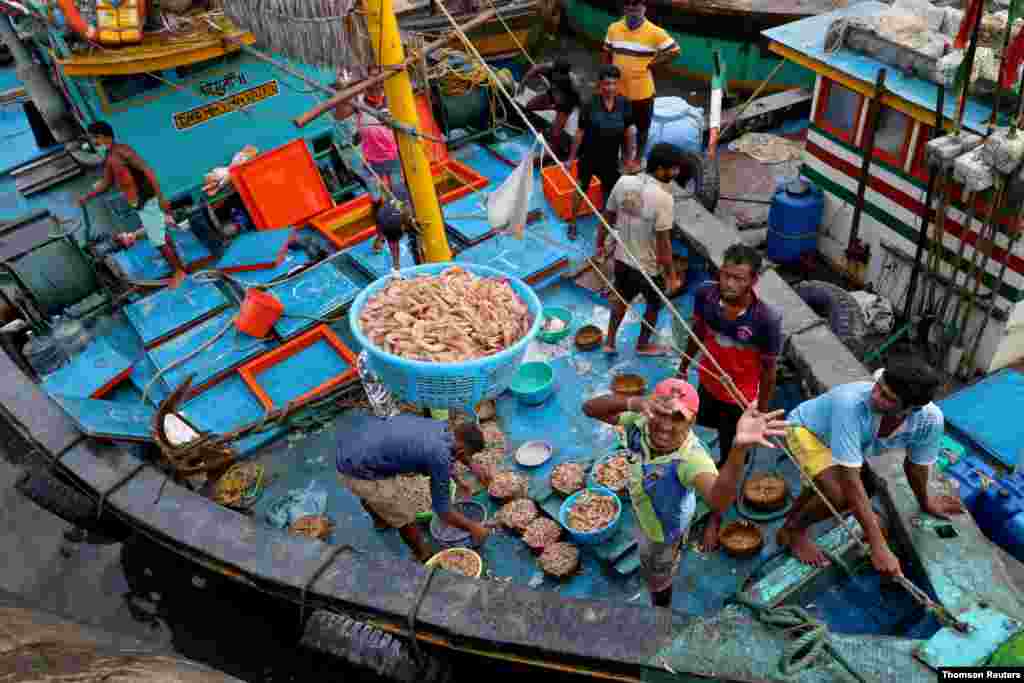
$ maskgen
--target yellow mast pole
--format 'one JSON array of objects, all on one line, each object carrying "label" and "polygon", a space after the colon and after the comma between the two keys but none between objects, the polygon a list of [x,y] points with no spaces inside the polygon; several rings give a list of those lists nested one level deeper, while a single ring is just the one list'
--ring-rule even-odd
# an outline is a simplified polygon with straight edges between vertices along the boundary
[{"label": "yellow mast pole", "polygon": [[[403,131],[395,130],[400,158],[416,217],[422,228],[422,241],[425,260],[430,263],[450,261],[452,256],[445,232],[443,219],[434,184],[429,161],[418,138]],[[402,65],[406,59],[391,0],[364,0],[367,17],[367,24],[374,50],[381,65]],[[385,80],[384,87],[390,112],[397,121],[420,130],[412,84],[406,69],[401,69]]]}]

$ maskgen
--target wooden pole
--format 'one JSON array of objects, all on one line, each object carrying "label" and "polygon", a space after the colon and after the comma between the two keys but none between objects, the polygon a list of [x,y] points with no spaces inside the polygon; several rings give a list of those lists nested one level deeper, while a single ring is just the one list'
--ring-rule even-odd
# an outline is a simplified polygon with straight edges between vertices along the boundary
[{"label": "wooden pole", "polygon": [[[927,188],[922,223],[918,237],[913,268],[908,286],[907,297],[904,306],[903,318],[907,321],[911,320],[912,303],[915,298],[924,250],[927,243],[927,237],[931,214],[931,207],[933,194],[940,169],[936,168],[931,171]],[[935,122],[930,139],[936,139],[944,129],[944,100],[945,86],[941,82],[938,86],[935,114]]]},{"label": "wooden pole", "polygon": [[[396,71],[404,70],[408,66],[420,58],[415,55],[408,58],[403,58],[393,65],[385,66],[383,72],[366,79],[339,92],[310,110],[293,120],[293,124],[300,129],[322,115],[373,86],[384,82]],[[497,15],[497,10],[493,9],[484,12],[468,22],[461,27],[463,31],[468,31],[490,21]],[[454,32],[445,37],[434,41],[426,45],[423,50],[423,54],[428,54],[446,45],[457,37]],[[372,38],[376,49],[379,44],[379,38]],[[374,34],[372,26],[370,35]],[[398,46],[402,44],[399,39]]]},{"label": "wooden pole", "polygon": [[[862,255],[859,246],[859,230],[865,198],[866,189],[870,174],[871,161],[873,156],[874,140],[880,114],[881,98],[884,91],[887,70],[883,68],[879,70],[876,78],[874,95],[869,105],[863,140],[861,145],[862,153],[862,161],[857,193],[848,244],[846,251],[848,271],[853,271],[852,263],[858,261]],[[860,277],[854,277],[854,281],[859,281]]]}]

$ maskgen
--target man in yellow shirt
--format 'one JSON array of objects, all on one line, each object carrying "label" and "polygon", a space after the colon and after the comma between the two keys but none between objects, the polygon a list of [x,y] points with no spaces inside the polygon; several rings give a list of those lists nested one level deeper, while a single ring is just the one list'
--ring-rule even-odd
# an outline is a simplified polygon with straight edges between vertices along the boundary
[{"label": "man in yellow shirt", "polygon": [[644,154],[653,114],[655,86],[652,74],[653,67],[672,60],[681,50],[668,32],[646,19],[646,0],[624,0],[624,18],[609,25],[603,49],[606,62],[614,64],[621,70],[620,93],[631,102],[633,116],[637,127],[637,150],[641,158]]}]

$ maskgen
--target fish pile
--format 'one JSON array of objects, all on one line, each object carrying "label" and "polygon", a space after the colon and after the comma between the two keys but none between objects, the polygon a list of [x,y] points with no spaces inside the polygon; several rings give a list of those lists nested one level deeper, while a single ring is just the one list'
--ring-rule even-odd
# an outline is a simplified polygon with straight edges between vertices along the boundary
[{"label": "fish pile", "polygon": [[430,478],[426,475],[403,474],[396,477],[397,485],[400,498],[408,503],[417,514],[432,511],[432,499],[430,491]]},{"label": "fish pile", "polygon": [[535,502],[527,498],[519,498],[508,503],[503,506],[498,513],[498,517],[502,524],[508,528],[521,533],[525,531],[530,524],[536,519],[539,514]]},{"label": "fish pile", "polygon": [[553,469],[551,477],[551,485],[554,490],[565,495],[570,495],[583,488],[585,476],[585,469],[582,464],[576,463],[569,462],[559,464]]},{"label": "fish pile", "polygon": [[545,573],[558,577],[564,577],[575,571],[579,565],[579,550],[575,545],[565,542],[557,542],[546,546],[538,561],[541,568]]},{"label": "fish pile", "polygon": [[561,527],[554,521],[546,517],[538,517],[531,522],[527,527],[523,535],[523,541],[531,548],[535,550],[541,550],[558,541],[561,535]]},{"label": "fish pile", "polygon": [[599,484],[617,492],[625,488],[630,478],[630,465],[626,457],[622,456],[616,456],[596,465],[595,468],[595,479]]},{"label": "fish pile", "polygon": [[528,308],[506,279],[479,277],[454,265],[437,275],[394,280],[370,298],[360,314],[361,331],[379,348],[406,359],[441,363],[460,362],[493,355],[513,345],[527,334],[532,323]]},{"label": "fish pile", "polygon": [[438,558],[437,565],[442,569],[462,574],[473,578],[476,574],[478,569],[478,560],[470,554],[461,552],[448,552]]},{"label": "fish pile", "polygon": [[577,532],[590,533],[604,529],[612,522],[618,509],[615,500],[610,496],[595,493],[587,490],[578,497],[568,512],[568,526]]},{"label": "fish pile", "polygon": [[524,477],[513,472],[501,472],[494,476],[488,489],[489,496],[499,499],[509,499],[521,497],[526,497],[528,490],[528,480]]}]

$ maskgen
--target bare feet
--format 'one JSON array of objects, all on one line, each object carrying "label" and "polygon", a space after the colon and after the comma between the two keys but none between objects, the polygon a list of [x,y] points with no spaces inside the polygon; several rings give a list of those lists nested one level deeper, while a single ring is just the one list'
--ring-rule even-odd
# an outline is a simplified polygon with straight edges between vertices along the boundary
[{"label": "bare feet", "polygon": [[718,549],[719,545],[719,535],[722,519],[722,514],[713,512],[709,516],[706,524],[703,536],[703,541],[699,549],[703,552],[712,552]]},{"label": "bare feet", "polygon": [[781,528],[777,535],[777,542],[780,546],[787,547],[798,560],[805,564],[816,567],[825,567],[830,565],[830,561],[811,538],[807,529],[800,531]]}]

